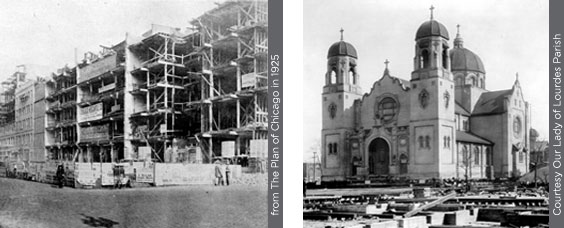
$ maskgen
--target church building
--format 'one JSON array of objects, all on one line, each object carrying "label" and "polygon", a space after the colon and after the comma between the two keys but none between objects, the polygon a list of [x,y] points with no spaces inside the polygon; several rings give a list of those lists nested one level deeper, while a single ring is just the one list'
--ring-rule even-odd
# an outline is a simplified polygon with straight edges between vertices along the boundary
[{"label": "church building", "polygon": [[[488,91],[486,85],[486,70],[479,56],[465,47],[462,37],[458,31],[452,45],[446,27],[434,18],[431,11],[430,20],[424,22],[416,31],[413,70],[409,81],[393,76],[386,65],[383,75],[366,94],[362,92],[359,82],[357,51],[353,45],[344,41],[341,33],[341,40],[330,46],[327,58],[327,69],[322,96],[322,181],[342,181],[352,178],[369,178],[375,176],[403,176],[415,179],[446,178],[459,178],[486,179],[516,177],[528,172],[529,156],[530,106],[524,99],[517,75],[512,87],[506,90]],[[509,77],[497,75],[493,77]]]}]

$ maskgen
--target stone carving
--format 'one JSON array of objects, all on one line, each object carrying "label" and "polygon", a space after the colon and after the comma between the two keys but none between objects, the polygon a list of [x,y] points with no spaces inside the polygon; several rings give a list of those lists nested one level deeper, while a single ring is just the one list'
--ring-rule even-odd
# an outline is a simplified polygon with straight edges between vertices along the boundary
[{"label": "stone carving", "polygon": [[419,101],[422,108],[426,108],[428,106],[429,98],[429,93],[424,89],[420,92],[419,97]]},{"label": "stone carving", "polygon": [[446,92],[443,95],[443,99],[445,103],[445,108],[448,108],[450,100],[450,95],[448,91],[444,91]]},{"label": "stone carving", "polygon": [[334,119],[336,115],[337,109],[337,105],[335,103],[331,103],[328,108],[328,109],[331,119]]}]

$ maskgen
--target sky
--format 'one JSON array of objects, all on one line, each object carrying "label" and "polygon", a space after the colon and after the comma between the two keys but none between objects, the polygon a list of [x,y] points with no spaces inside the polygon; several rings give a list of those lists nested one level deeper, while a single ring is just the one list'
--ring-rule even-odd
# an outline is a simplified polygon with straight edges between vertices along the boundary
[{"label": "sky", "polygon": [[0,29],[3,33],[0,37],[0,46],[2,50],[0,54],[0,81],[15,72],[17,64],[31,64],[43,69],[48,69],[52,72],[66,64],[73,66],[75,62],[75,48],[79,61],[85,52],[91,51],[96,53],[101,50],[100,45],[109,46],[116,44],[124,40],[127,32],[133,36],[139,36],[150,29],[151,24],[156,24],[182,28],[190,27],[190,21],[216,6],[213,2],[223,2],[223,0],[198,0],[194,1],[172,0],[116,0],[96,1],[92,0],[80,1],[45,0],[39,1],[21,0],[2,4],[0,8]]},{"label": "sky", "polygon": [[340,29],[344,28],[344,40],[355,46],[358,54],[358,72],[360,76],[360,85],[364,93],[369,92],[374,82],[381,78],[385,67],[384,62],[388,58],[390,72],[394,76],[408,80],[413,69],[413,60],[415,49],[415,34],[420,25],[429,19],[430,13],[429,6],[434,5],[434,19],[444,24],[449,32],[451,48],[456,34],[456,25],[460,24],[460,33],[464,40],[464,47],[474,52],[482,59],[486,72],[486,89],[491,91],[511,88],[518,72],[525,99],[532,105],[532,127],[539,131],[540,139],[548,139],[548,114],[549,54],[548,1],[532,0],[504,0],[490,1],[486,0],[460,1],[439,0],[401,1],[361,0],[357,1],[333,0],[305,0],[304,4],[303,47],[303,111],[303,137],[304,162],[312,160],[314,150],[319,150],[321,131],[321,95],[326,67],[326,59],[328,48],[340,39]]}]

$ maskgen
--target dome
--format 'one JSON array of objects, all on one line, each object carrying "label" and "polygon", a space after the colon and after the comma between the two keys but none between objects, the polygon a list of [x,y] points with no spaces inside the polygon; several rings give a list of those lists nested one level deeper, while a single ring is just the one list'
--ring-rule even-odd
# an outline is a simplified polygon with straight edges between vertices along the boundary
[{"label": "dome", "polygon": [[335,43],[329,48],[328,54],[328,58],[336,56],[349,56],[355,58],[357,58],[357,52],[353,45],[344,41],[340,41]]},{"label": "dome", "polygon": [[482,62],[478,55],[467,49],[463,47],[459,46],[455,46],[450,52],[451,64],[451,71],[475,71],[485,73],[485,70]]},{"label": "dome", "polygon": [[432,36],[440,36],[448,40],[449,40],[449,35],[447,30],[446,27],[439,22],[435,20],[431,19],[431,20],[425,22],[421,25],[417,31],[416,36],[416,40],[422,38]]}]

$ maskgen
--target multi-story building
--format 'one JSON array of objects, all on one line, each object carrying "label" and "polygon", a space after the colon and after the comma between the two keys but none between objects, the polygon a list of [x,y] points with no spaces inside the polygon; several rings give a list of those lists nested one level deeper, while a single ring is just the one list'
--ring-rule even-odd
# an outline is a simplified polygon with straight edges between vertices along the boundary
[{"label": "multi-story building", "polygon": [[15,112],[14,112],[16,79],[14,74],[7,79],[0,84],[0,151],[0,161],[8,161],[12,155],[12,154],[16,155],[15,150],[14,125]]},{"label": "multi-story building", "polygon": [[47,152],[45,146],[45,137],[46,130],[45,126],[46,122],[46,81],[43,79],[38,79],[34,84],[33,114],[33,136],[31,145],[33,146],[30,156],[30,162],[45,162],[47,159]]},{"label": "multi-story building", "polygon": [[29,162],[41,162],[45,161],[45,151],[43,145],[43,135],[44,128],[42,124],[45,113],[44,106],[45,83],[42,77],[44,73],[44,68],[36,65],[21,65],[17,67],[17,71],[2,83],[2,90],[0,94],[0,158],[10,162],[16,162],[19,164],[29,164]]},{"label": "multi-story building", "polygon": [[76,120],[77,114],[76,101],[77,97],[76,72],[76,67],[69,68],[65,66],[52,75],[52,79],[47,82],[45,90],[47,91],[48,96],[45,97],[46,105],[46,112],[43,125],[45,130],[44,147],[48,152],[48,157],[50,160],[65,161],[72,161],[78,150],[77,145],[77,131]]},{"label": "multi-story building", "polygon": [[165,162],[212,162],[214,158],[223,157],[232,158],[237,155],[260,157],[265,156],[267,131],[267,57],[268,48],[267,1],[228,1],[205,13],[191,22],[193,28],[185,31],[167,26],[152,25],[150,30],[138,37],[127,35],[125,40],[111,47],[104,47],[100,53],[87,52],[83,61],[75,67],[65,67],[59,70],[47,82],[31,80],[23,73],[15,75],[14,122],[10,122],[10,101],[2,103],[6,113],[0,121],[2,129],[14,126],[14,134],[0,133],[0,141],[5,146],[13,145],[18,154],[26,160],[42,161],[46,159],[67,162],[117,162],[123,159],[150,159]]},{"label": "multi-story building", "polygon": [[78,161],[105,162],[116,162],[124,158],[124,97],[125,79],[124,75],[125,49],[125,42],[120,42],[112,47],[104,48],[99,55],[92,53],[87,53],[83,63],[79,65],[78,76],[78,105],[79,145],[81,152],[78,157]]}]

